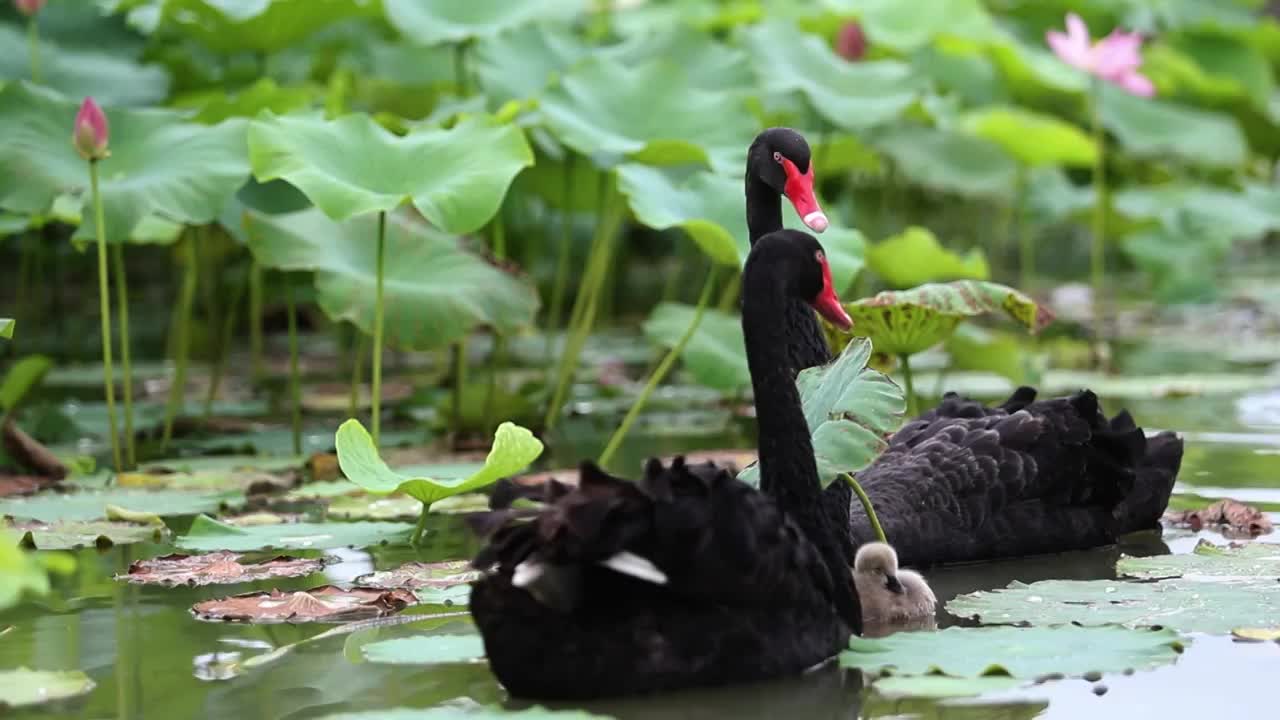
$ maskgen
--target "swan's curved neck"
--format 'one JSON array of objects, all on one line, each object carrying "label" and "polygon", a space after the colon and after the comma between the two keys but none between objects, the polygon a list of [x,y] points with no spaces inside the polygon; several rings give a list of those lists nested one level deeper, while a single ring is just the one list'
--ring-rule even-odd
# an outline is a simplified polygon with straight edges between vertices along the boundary
[{"label": "swan's curved neck", "polygon": [[780,507],[808,530],[820,530],[817,524],[822,492],[819,484],[811,437],[804,415],[795,380],[798,370],[790,359],[791,327],[785,309],[792,300],[785,292],[781,280],[787,270],[785,265],[749,261],[744,271],[742,320],[747,358],[753,386],[759,434],[759,465],[762,490],[773,497]]},{"label": "swan's curved neck", "polygon": [[764,235],[783,228],[781,200],[777,191],[758,177],[749,162],[745,176],[746,216],[751,246]]}]

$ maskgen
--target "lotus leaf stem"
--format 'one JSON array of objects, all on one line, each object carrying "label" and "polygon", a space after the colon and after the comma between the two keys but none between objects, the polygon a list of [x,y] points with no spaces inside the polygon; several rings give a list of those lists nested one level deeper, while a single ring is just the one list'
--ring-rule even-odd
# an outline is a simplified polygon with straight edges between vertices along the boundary
[{"label": "lotus leaf stem", "polygon": [[356,327],[356,343],[352,360],[352,370],[350,395],[348,405],[348,417],[355,417],[359,410],[359,391],[362,384],[363,362],[368,349],[368,337]]},{"label": "lotus leaf stem", "polygon": [[468,340],[465,336],[455,344],[454,349],[453,397],[452,402],[453,420],[455,432],[460,432],[464,426],[464,392],[466,381],[466,367],[469,355],[468,348]]},{"label": "lotus leaf stem", "polygon": [[172,437],[173,426],[177,413],[182,406],[185,394],[186,376],[190,350],[192,315],[199,272],[194,236],[188,236],[182,243],[185,267],[175,319],[171,327],[174,339],[172,350],[175,360],[175,372],[166,407],[161,443],[161,452],[165,451]]},{"label": "lotus leaf stem", "polygon": [[264,376],[264,345],[262,327],[263,303],[263,269],[255,258],[252,263],[249,276],[249,316],[251,367],[252,378],[255,383],[260,382]]},{"label": "lotus leaf stem", "polygon": [[384,271],[385,255],[386,211],[380,211],[378,215],[378,225],[376,251],[376,284],[375,311],[372,356],[371,421],[371,434],[375,447],[379,447],[381,412],[382,350],[383,346],[385,312],[384,301]]},{"label": "lotus leaf stem", "polygon": [[[559,239],[556,268],[546,322],[546,329],[558,327],[561,321],[571,258],[573,226],[573,214],[571,210],[574,170],[574,155],[570,154],[565,161],[562,193],[561,222],[561,235]],[[547,354],[549,358],[553,345],[552,336],[548,333]]]},{"label": "lotus leaf stem", "polygon": [[114,468],[119,473],[123,468],[117,425],[114,394],[114,375],[112,361],[111,323],[110,308],[108,266],[105,229],[104,210],[99,185],[98,160],[89,160],[92,200],[94,208],[98,253],[98,272],[105,396],[107,407],[109,431]]},{"label": "lotus leaf stem", "polygon": [[877,539],[879,542],[888,543],[888,541],[869,497],[851,473],[842,473],[841,477],[852,489],[859,499],[872,527]]},{"label": "lotus leaf stem", "polygon": [[292,446],[294,455],[300,455],[302,451],[301,434],[301,410],[300,391],[299,346],[297,323],[297,308],[295,296],[294,279],[286,276],[286,288],[287,318],[290,372],[289,385],[289,398],[291,409]]},{"label": "lotus leaf stem", "polygon": [[741,285],[741,273],[735,273],[728,284],[723,289],[718,304],[718,309],[724,312],[728,312],[732,311],[737,302]]},{"label": "lotus leaf stem", "polygon": [[119,331],[123,381],[124,423],[127,467],[136,467],[137,460],[134,427],[133,396],[133,385],[131,363],[127,275],[125,269],[123,244],[114,244],[112,248],[113,271],[117,294],[117,303],[119,307]]},{"label": "lotus leaf stem", "polygon": [[228,312],[224,315],[217,350],[203,412],[203,419],[206,424],[212,415],[213,404],[216,399],[223,379],[235,329],[235,321],[250,278],[246,277],[237,284],[232,296]]},{"label": "lotus leaf stem", "polygon": [[695,309],[691,322],[677,342],[670,349],[652,373],[636,400],[607,444],[598,461],[599,466],[606,467],[620,446],[658,384],[664,379],[695,333],[701,322],[710,301],[718,274],[718,266],[713,266],[708,272]]},{"label": "lotus leaf stem", "polygon": [[487,434],[491,434],[496,431],[494,413],[496,406],[498,372],[500,367],[505,364],[506,352],[506,337],[501,335],[495,335],[492,356],[490,360],[490,369],[483,412],[482,430]]},{"label": "lotus leaf stem", "polygon": [[425,527],[431,507],[428,503],[423,503],[421,507],[420,513],[414,529],[410,539],[410,544],[415,547],[419,545],[422,537],[425,531]]},{"label": "lotus leaf stem", "polygon": [[899,355],[904,381],[908,415],[914,417],[916,414],[916,400],[914,389],[913,377],[910,362],[910,356],[904,353]]}]

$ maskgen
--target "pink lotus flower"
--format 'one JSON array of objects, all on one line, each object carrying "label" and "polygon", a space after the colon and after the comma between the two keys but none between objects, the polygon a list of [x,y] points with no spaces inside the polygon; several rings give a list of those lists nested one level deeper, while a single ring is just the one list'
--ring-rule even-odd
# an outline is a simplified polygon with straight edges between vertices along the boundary
[{"label": "pink lotus flower", "polygon": [[27,17],[31,17],[37,14],[45,4],[46,0],[14,0],[14,4],[18,11]]},{"label": "pink lotus flower", "polygon": [[74,146],[81,156],[87,160],[100,160],[108,157],[109,128],[106,116],[101,109],[91,97],[86,96],[75,118],[72,140]]},{"label": "pink lotus flower", "polygon": [[1152,82],[1138,71],[1142,63],[1140,52],[1142,39],[1138,33],[1127,33],[1117,29],[1096,43],[1092,43],[1086,23],[1074,12],[1066,16],[1067,34],[1052,30],[1046,33],[1047,42],[1056,55],[1066,63],[1119,87],[1134,95],[1149,97],[1153,95],[1155,90]]},{"label": "pink lotus flower", "polygon": [[836,49],[837,54],[846,60],[852,62],[856,62],[864,58],[867,47],[866,36],[860,24],[854,20],[844,24],[840,30],[837,38]]}]

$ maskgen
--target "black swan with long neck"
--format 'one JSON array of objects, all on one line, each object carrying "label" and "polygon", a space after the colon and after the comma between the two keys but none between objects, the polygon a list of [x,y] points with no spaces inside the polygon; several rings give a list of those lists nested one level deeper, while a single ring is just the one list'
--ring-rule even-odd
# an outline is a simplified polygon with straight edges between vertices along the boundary
[{"label": "black swan with long neck", "polygon": [[796,298],[845,328],[850,323],[831,286],[830,272],[820,245],[808,233],[781,231],[757,241],[743,272],[743,327],[761,429],[759,463],[774,493],[759,492],[713,466],[649,461],[639,484],[615,478],[584,462],[576,489],[551,481],[539,486],[541,509],[516,509],[508,504],[519,493],[494,494],[493,512],[474,515],[470,520],[487,541],[472,563],[487,574],[473,585],[469,609],[483,636],[488,661],[497,678],[515,696],[540,699],[582,699],[754,681],[797,674],[842,650],[850,632],[861,632],[860,609],[837,533],[824,515],[813,450],[786,353],[789,330],[783,315],[788,301]]},{"label": "black swan with long neck", "polygon": [[[940,405],[910,422],[891,438],[889,449],[857,477],[873,502],[886,533],[904,564],[926,565],[1085,549],[1114,543],[1121,534],[1157,527],[1169,500],[1182,457],[1182,440],[1170,432],[1148,439],[1126,411],[1109,421],[1101,412],[1096,395],[1086,390],[1066,398],[1037,401],[1035,389],[1022,387],[1000,406],[990,407],[948,393]],[[762,131],[749,148],[745,178],[746,214],[751,243],[782,227],[781,196],[787,196],[808,225],[820,233],[827,224],[813,193],[814,173],[808,144],[800,134],[786,127]],[[831,353],[812,308],[794,299],[784,299],[783,315],[790,332],[785,351],[786,363],[795,372],[830,362]],[[856,547],[875,538],[863,509],[843,483],[833,483],[820,500],[829,524],[848,529],[840,541],[851,564]],[[770,495],[779,492],[762,473],[761,488]],[[761,443],[766,439],[761,418]]]}]

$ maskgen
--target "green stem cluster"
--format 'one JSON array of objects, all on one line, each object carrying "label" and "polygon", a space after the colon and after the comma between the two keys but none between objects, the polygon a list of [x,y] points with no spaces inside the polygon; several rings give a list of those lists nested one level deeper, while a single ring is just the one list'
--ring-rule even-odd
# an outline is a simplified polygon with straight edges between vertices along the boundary
[{"label": "green stem cluster", "polygon": [[123,467],[116,417],[114,391],[114,376],[112,360],[112,351],[109,282],[104,212],[99,183],[98,160],[89,160],[92,200],[94,208],[97,242],[99,291],[105,396],[108,414],[108,422],[114,469],[119,473]]},{"label": "green stem cluster", "polygon": [[255,258],[252,263],[248,280],[249,286],[249,315],[251,370],[252,379],[255,384],[261,382],[265,374],[264,365],[264,345],[262,327],[263,303],[263,269]]},{"label": "green stem cluster", "polygon": [[593,326],[604,280],[607,275],[615,238],[624,216],[624,205],[614,196],[616,193],[606,174],[602,179],[599,219],[581,286],[573,307],[557,372],[553,392],[543,426],[548,430],[553,429],[568,394],[581,351]]},{"label": "green stem cluster", "polygon": [[124,423],[127,467],[135,467],[137,462],[133,404],[133,382],[132,378],[127,278],[125,269],[123,244],[117,244],[112,247],[113,272],[117,290],[117,303],[119,307],[119,332],[123,378]]},{"label": "green stem cluster", "polygon": [[716,282],[719,267],[714,265],[707,275],[691,322],[677,342],[667,353],[652,373],[636,400],[619,426],[608,442],[598,461],[599,465],[606,468],[659,383],[664,379],[695,333],[701,322],[710,301]]},{"label": "green stem cluster", "polygon": [[298,326],[294,281],[293,277],[286,277],[286,287],[287,319],[290,373],[288,390],[291,413],[292,446],[294,455],[300,455],[302,451],[301,432],[301,405]]},{"label": "green stem cluster", "polygon": [[184,257],[184,272],[175,322],[171,326],[173,333],[172,353],[175,359],[175,371],[166,408],[161,441],[161,452],[166,451],[172,436],[173,428],[176,417],[183,404],[186,386],[186,377],[190,352],[192,316],[199,272],[196,250],[196,239],[189,234],[182,242],[182,250]]}]

